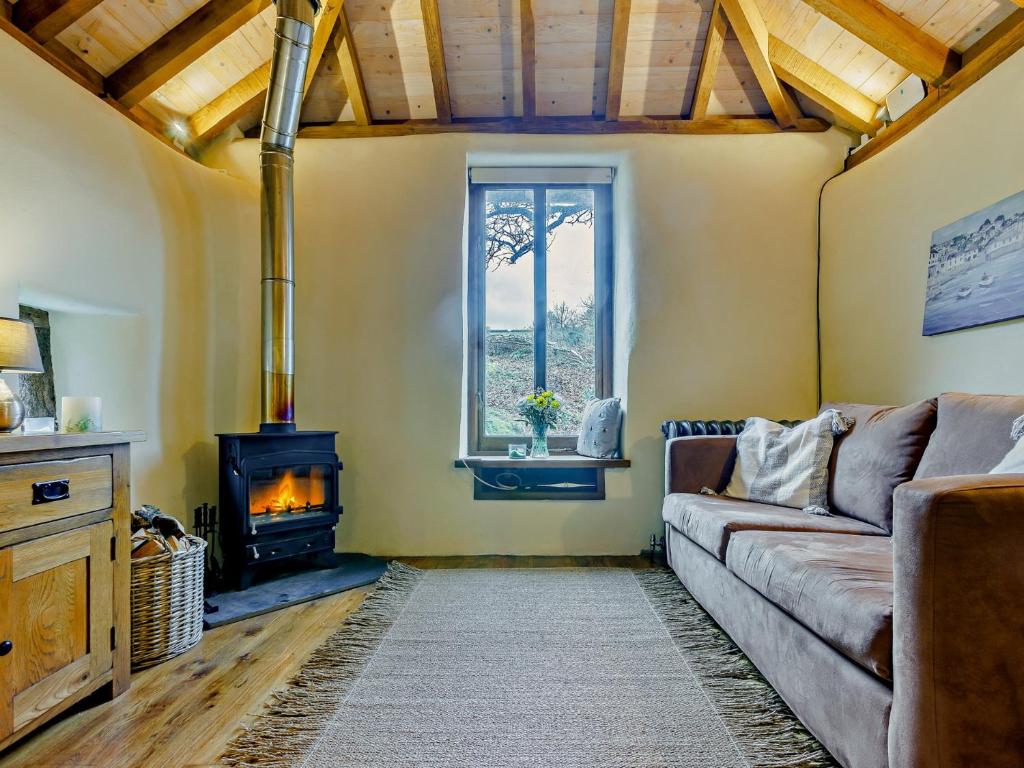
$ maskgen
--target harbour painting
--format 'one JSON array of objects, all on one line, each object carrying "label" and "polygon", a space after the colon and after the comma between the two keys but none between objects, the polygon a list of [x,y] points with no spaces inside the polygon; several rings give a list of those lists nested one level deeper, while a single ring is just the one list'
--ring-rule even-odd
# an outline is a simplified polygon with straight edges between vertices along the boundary
[{"label": "harbour painting", "polygon": [[933,233],[928,263],[927,293],[924,312],[923,335],[928,336],[1012,319],[1024,316],[1024,191],[939,229]]}]

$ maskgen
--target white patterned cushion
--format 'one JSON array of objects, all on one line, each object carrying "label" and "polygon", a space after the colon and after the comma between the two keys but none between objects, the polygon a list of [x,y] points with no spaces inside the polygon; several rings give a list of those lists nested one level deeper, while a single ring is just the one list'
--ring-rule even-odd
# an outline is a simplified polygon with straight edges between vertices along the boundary
[{"label": "white patterned cushion", "polygon": [[1017,441],[997,466],[990,470],[989,474],[1013,474],[1024,473],[1024,438],[1024,416],[1020,416],[1013,424],[1011,430],[1011,438]]},{"label": "white patterned cushion", "polygon": [[853,420],[845,419],[839,411],[827,410],[814,419],[792,428],[761,418],[749,418],[737,441],[737,457],[731,478],[724,494],[735,498],[800,509],[813,514],[829,514],[827,501],[828,467],[835,436],[849,430]]},{"label": "white patterned cushion", "polygon": [[613,397],[589,402],[584,411],[576,450],[579,455],[595,458],[617,458],[619,454],[619,436],[622,418],[621,399]]}]

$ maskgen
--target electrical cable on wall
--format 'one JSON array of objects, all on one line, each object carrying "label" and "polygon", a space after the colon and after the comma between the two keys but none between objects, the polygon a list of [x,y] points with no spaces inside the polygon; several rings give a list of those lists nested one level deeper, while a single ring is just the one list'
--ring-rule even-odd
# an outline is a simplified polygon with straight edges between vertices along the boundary
[{"label": "electrical cable on wall", "polygon": [[816,292],[815,296],[816,308],[816,322],[817,406],[819,410],[823,403],[822,361],[821,312],[821,288],[822,242],[821,227],[823,194],[826,187],[832,180],[845,173],[845,168],[831,176],[823,182],[819,190],[817,205],[816,247]]}]

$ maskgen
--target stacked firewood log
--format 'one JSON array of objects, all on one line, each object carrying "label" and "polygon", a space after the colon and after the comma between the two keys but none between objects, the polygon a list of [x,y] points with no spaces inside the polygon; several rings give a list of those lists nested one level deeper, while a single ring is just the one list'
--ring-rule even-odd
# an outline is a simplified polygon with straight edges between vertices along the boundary
[{"label": "stacked firewood log", "polygon": [[183,527],[178,520],[171,516],[163,514],[159,509],[150,505],[144,505],[132,514],[132,559],[188,550],[192,547]]}]

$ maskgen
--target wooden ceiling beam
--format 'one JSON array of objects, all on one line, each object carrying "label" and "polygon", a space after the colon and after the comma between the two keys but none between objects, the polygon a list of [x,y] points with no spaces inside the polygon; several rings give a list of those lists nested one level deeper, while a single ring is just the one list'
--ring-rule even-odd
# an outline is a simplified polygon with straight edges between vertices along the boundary
[{"label": "wooden ceiling beam", "polygon": [[[188,118],[189,132],[194,141],[198,143],[208,142],[239,120],[255,111],[265,101],[270,79],[271,62],[269,60]],[[316,20],[304,87],[304,94],[308,91],[317,67],[333,31],[344,0],[328,0]]]},{"label": "wooden ceiling beam", "polygon": [[997,27],[998,35],[992,38],[987,35],[964,53],[964,66],[941,86],[929,90],[925,98],[902,117],[848,158],[846,162],[847,170],[868,160],[896,142],[919,126],[996,67],[1024,47],[1024,9],[1012,13],[1008,20]]},{"label": "wooden ceiling beam", "polygon": [[960,55],[930,36],[877,0],[804,0],[807,4],[863,41],[931,84],[938,85],[954,74],[961,66]]},{"label": "wooden ceiling beam", "polygon": [[269,6],[271,0],[210,0],[148,47],[139,53],[108,76],[109,93],[130,108],[150,95]]},{"label": "wooden ceiling beam", "polygon": [[100,4],[103,0],[19,0],[13,7],[12,18],[16,26],[40,43],[45,43],[53,39],[65,29]]},{"label": "wooden ceiling beam", "polygon": [[268,61],[189,117],[189,132],[196,142],[207,142],[249,113],[265,100],[269,81],[271,63]]},{"label": "wooden ceiling beam", "polygon": [[792,87],[848,123],[862,133],[873,135],[881,125],[876,116],[879,105],[850,85],[778,38],[769,36],[769,58],[778,77]]},{"label": "wooden ceiling beam", "polygon": [[423,19],[426,44],[432,80],[437,117],[438,121],[445,123],[452,121],[451,103],[438,5],[438,0],[421,0],[421,8]]},{"label": "wooden ceiling beam", "polygon": [[631,0],[613,0],[614,4],[612,32],[608,76],[605,116],[606,121],[617,121],[620,115],[625,58],[628,36],[631,7]]},{"label": "wooden ceiling beam", "polygon": [[[733,118],[715,117],[702,120],[633,118],[623,120],[609,121],[584,117],[545,117],[527,121],[517,118],[490,120],[463,120],[447,123],[430,120],[413,120],[394,123],[379,123],[369,126],[360,126],[350,123],[338,123],[322,126],[308,126],[300,129],[299,138],[344,138],[389,137],[446,133],[555,134],[611,134],[644,133],[672,135],[741,134],[760,134],[777,133],[782,130],[775,120],[760,118]],[[815,118],[802,118],[797,120],[791,130],[801,132],[823,132],[830,127],[826,121]]]},{"label": "wooden ceiling beam", "polygon": [[372,115],[366,96],[366,90],[348,20],[346,10],[342,8],[337,20],[334,44],[337,51],[341,71],[349,101],[352,106],[356,125],[369,125],[372,121]]},{"label": "wooden ceiling beam", "polygon": [[777,76],[769,60],[769,34],[763,18],[755,0],[721,0],[727,18],[738,38],[745,55],[779,125],[784,128],[793,128],[802,115],[800,108]]},{"label": "wooden ceiling beam", "polygon": [[536,115],[536,54],[535,21],[532,0],[520,0],[520,19],[522,102],[522,115],[524,119],[533,119]]},{"label": "wooden ceiling beam", "polygon": [[699,120],[706,117],[710,101],[710,97],[718,70],[728,24],[720,0],[715,0],[711,14],[703,48],[699,72],[690,111],[690,119]]}]

